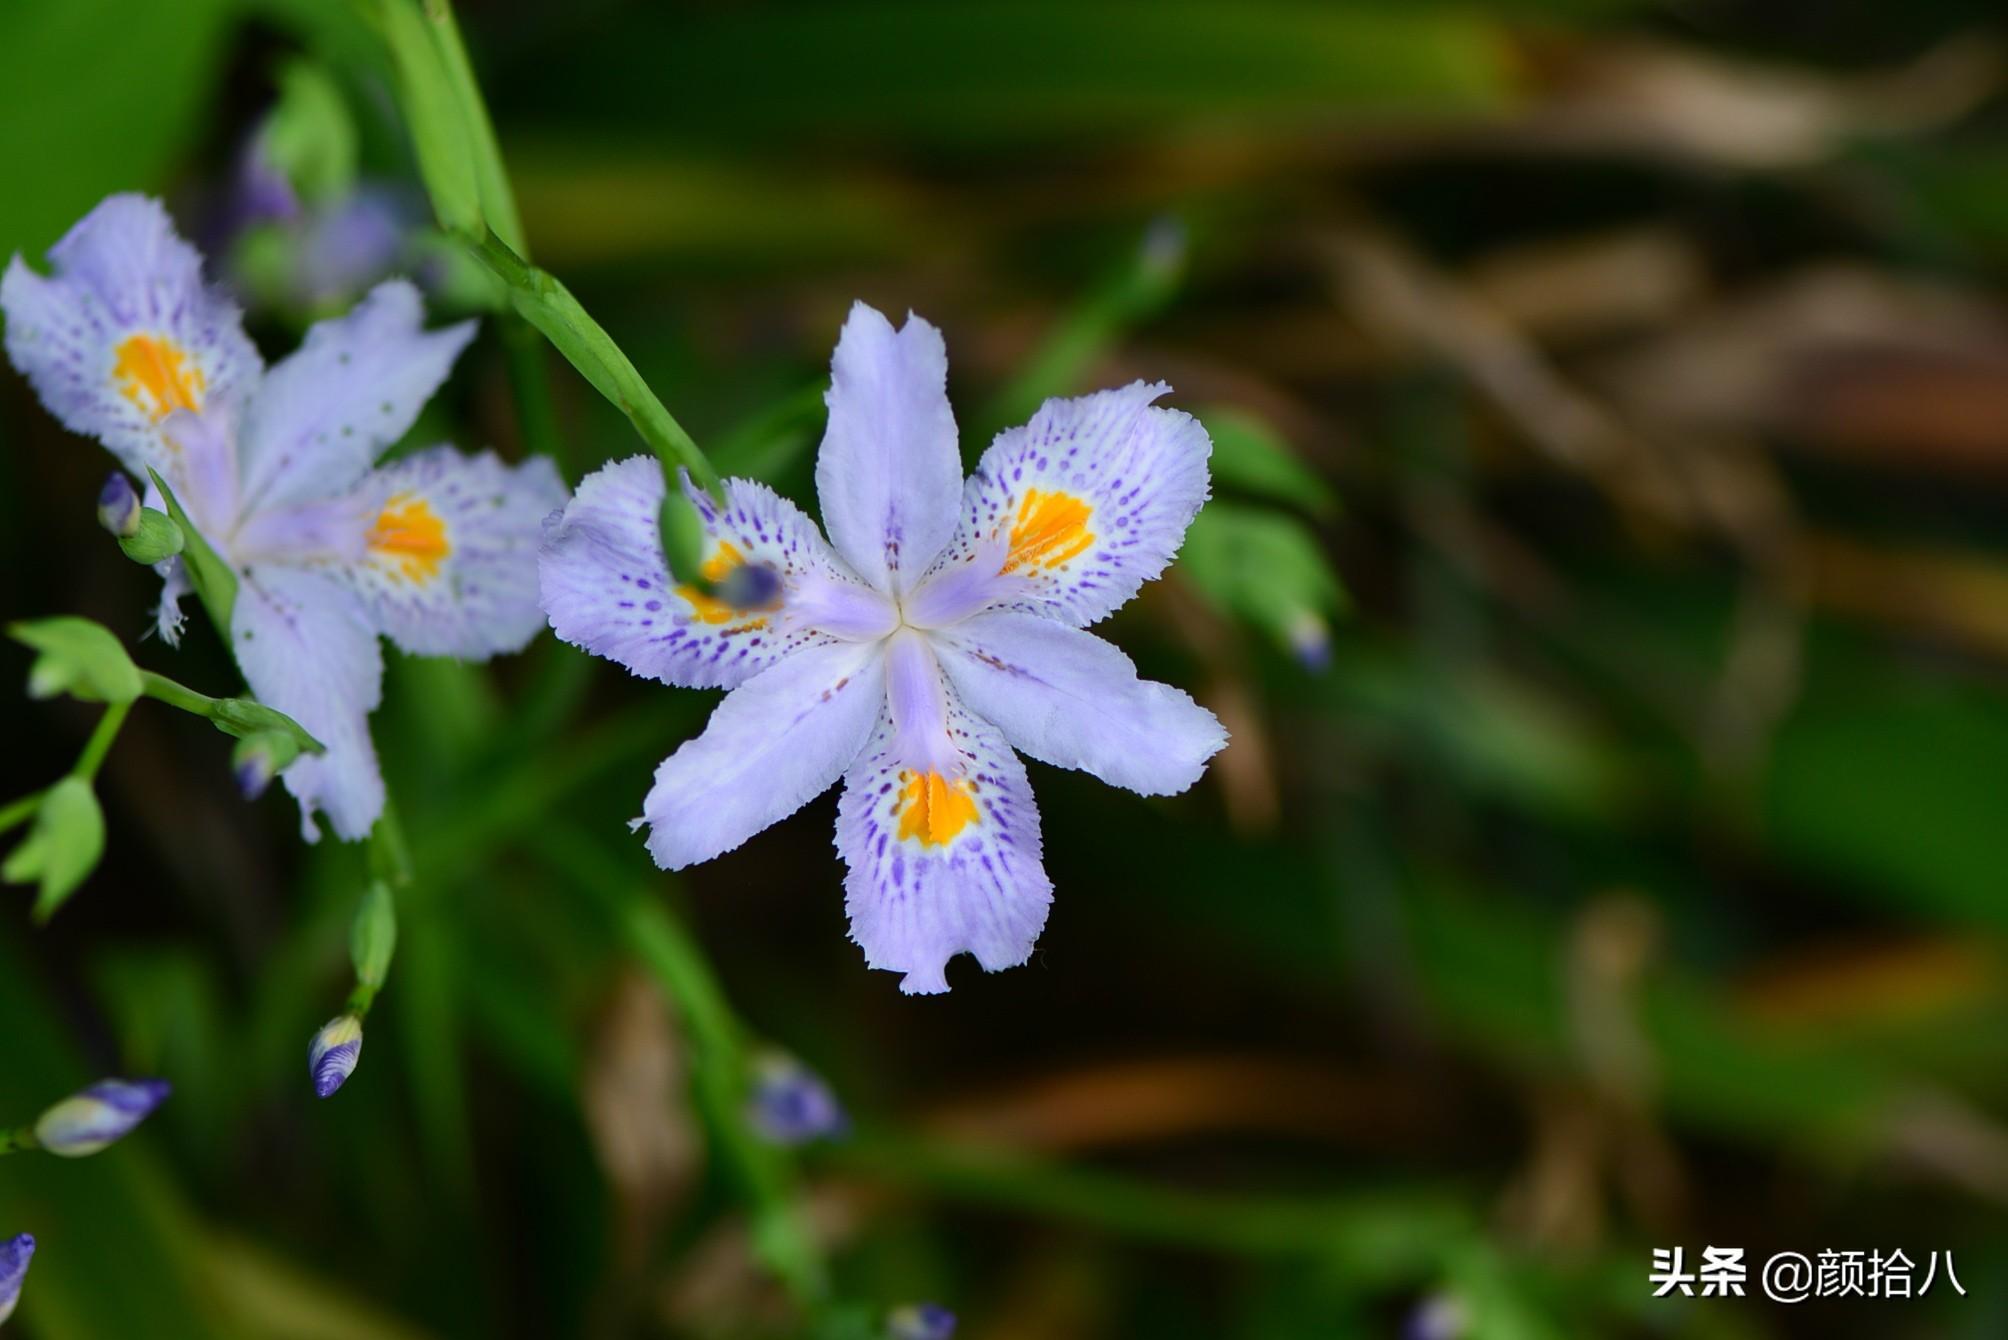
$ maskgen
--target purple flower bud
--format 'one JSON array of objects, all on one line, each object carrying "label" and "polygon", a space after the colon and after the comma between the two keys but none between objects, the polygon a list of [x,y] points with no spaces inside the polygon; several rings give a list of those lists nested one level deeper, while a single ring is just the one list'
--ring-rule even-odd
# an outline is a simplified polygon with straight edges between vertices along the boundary
[{"label": "purple flower bud", "polygon": [[756,1059],[747,1117],[756,1130],[774,1144],[791,1147],[842,1134],[848,1128],[848,1118],[823,1079],[793,1058],[770,1052]]},{"label": "purple flower bud", "polygon": [[94,1154],[129,1133],[168,1097],[172,1086],[162,1079],[129,1080],[106,1078],[48,1108],[37,1121],[33,1130],[40,1146],[54,1154],[73,1158]]},{"label": "purple flower bud", "polygon": [[100,493],[97,506],[97,517],[102,527],[115,536],[129,538],[137,534],[140,528],[142,506],[141,501],[128,476],[122,471],[114,471],[108,477]]},{"label": "purple flower bud", "polygon": [[330,1021],[315,1034],[310,1044],[309,1071],[317,1096],[325,1100],[341,1088],[358,1064],[363,1037],[361,1021],[356,1016],[345,1014]]},{"label": "purple flower bud", "polygon": [[947,1309],[933,1302],[904,1305],[893,1310],[888,1317],[887,1332],[890,1340],[949,1340],[955,1333],[957,1322],[955,1315]]},{"label": "purple flower bud", "polygon": [[1288,639],[1292,651],[1298,661],[1305,669],[1314,673],[1322,672],[1329,666],[1331,657],[1331,642],[1329,626],[1321,616],[1308,610],[1299,613],[1291,622],[1288,632]]},{"label": "purple flower bud", "polygon": [[760,610],[776,607],[782,593],[782,578],[774,568],[764,563],[747,562],[735,565],[716,585],[716,599],[737,610]]},{"label": "purple flower bud", "polygon": [[269,755],[261,753],[254,753],[237,762],[234,768],[235,780],[244,799],[248,801],[258,799],[267,788],[274,774]]},{"label": "purple flower bud", "polygon": [[31,1235],[21,1234],[9,1240],[0,1241],[0,1323],[5,1323],[15,1310],[27,1271],[36,1246],[35,1240]]},{"label": "purple flower bud", "polygon": [[1436,1294],[1423,1299],[1408,1317],[1403,1330],[1404,1340],[1459,1340],[1468,1333],[1469,1315],[1461,1299],[1449,1294]]}]

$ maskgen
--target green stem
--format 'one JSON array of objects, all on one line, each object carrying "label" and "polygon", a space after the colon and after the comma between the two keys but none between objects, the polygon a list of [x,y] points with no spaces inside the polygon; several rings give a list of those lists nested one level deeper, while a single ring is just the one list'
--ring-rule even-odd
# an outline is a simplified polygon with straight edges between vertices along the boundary
[{"label": "green stem", "polygon": [[568,480],[576,477],[576,467],[558,423],[543,354],[543,341],[536,330],[518,315],[505,315],[499,323],[508,376],[526,451],[551,457]]},{"label": "green stem", "polygon": [[32,1127],[22,1127],[17,1129],[0,1131],[0,1155],[39,1149],[40,1145]]},{"label": "green stem", "polygon": [[71,771],[71,775],[88,782],[94,779],[131,709],[131,701],[109,705],[97,725]]},{"label": "green stem", "polygon": [[626,355],[558,279],[526,261],[490,229],[480,236],[460,234],[461,244],[505,285],[518,312],[549,339],[583,376],[624,414],[673,479],[677,467],[687,469],[700,486],[717,496],[720,492],[720,477],[702,450],[655,395]]},{"label": "green stem", "polygon": [[413,878],[412,860],[394,801],[387,792],[383,809],[369,836],[368,847],[368,864],[371,875],[395,890],[409,886]]},{"label": "green stem", "polygon": [[1221,1253],[1258,1257],[1325,1256],[1393,1275],[1419,1275],[1477,1230],[1455,1196],[1414,1193],[1315,1198],[1219,1195],[1145,1184],[1123,1176],[1065,1166],[1012,1151],[953,1144],[921,1136],[859,1133],[849,1140],[813,1149],[816,1162],[953,1201],[1022,1212],[1044,1221],[1071,1221],[1142,1240]]},{"label": "green stem", "polygon": [[510,247],[528,256],[526,239],[500,152],[499,143],[449,0],[422,0],[422,12],[435,37],[447,83],[458,105],[485,220]]},{"label": "green stem", "polygon": [[788,1156],[752,1130],[746,1115],[748,1069],[743,1030],[712,973],[706,955],[681,921],[615,858],[569,825],[548,826],[537,843],[541,855],[597,898],[627,946],[655,978],[665,995],[676,1005],[695,1048],[694,1088],[715,1133],[718,1148],[747,1195],[754,1251],[801,1305],[812,1305],[824,1294],[825,1274],[820,1254],[796,1207]]},{"label": "green stem", "polygon": [[155,672],[141,669],[142,695],[195,715],[212,718],[218,700],[191,689]]},{"label": "green stem", "polygon": [[31,818],[37,812],[46,793],[44,788],[22,796],[0,808],[0,833],[6,832]]}]

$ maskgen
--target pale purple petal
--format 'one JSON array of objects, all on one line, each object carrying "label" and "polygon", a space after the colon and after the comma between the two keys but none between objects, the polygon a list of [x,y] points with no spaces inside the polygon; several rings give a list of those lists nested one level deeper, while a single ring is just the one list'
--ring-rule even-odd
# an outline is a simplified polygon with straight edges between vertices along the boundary
[{"label": "pale purple petal", "polygon": [[863,757],[847,776],[838,814],[837,845],[848,866],[845,888],[852,933],[871,967],[904,973],[901,990],[922,995],[948,990],[944,965],[957,953],[970,952],[991,972],[1024,963],[1045,923],[1052,886],[1042,867],[1039,817],[1024,769],[998,730],[951,699],[948,725],[960,759],[959,776],[918,774],[904,764],[889,715],[883,719]]},{"label": "pale purple petal", "polygon": [[520,651],[546,623],[538,599],[537,553],[543,519],[567,500],[564,487],[550,459],[537,456],[513,468],[490,452],[471,457],[443,445],[412,454],[370,474],[358,491],[364,520],[357,536],[360,560],[334,569],[362,595],[382,632],[407,653],[481,660],[498,653]]},{"label": "pale purple petal", "polygon": [[258,701],[290,716],[327,747],[324,755],[303,755],[280,775],[301,806],[303,835],[311,842],[320,836],[314,814],[324,811],[339,838],[356,841],[366,836],[384,806],[384,788],[369,731],[368,717],[380,700],[382,661],[375,624],[360,597],[332,573],[273,564],[253,566],[241,574],[231,631],[232,651]]},{"label": "pale purple petal", "polygon": [[650,853],[663,868],[679,869],[731,850],[753,835],[796,811],[839,779],[861,752],[883,708],[884,696],[883,654],[876,644],[829,642],[805,647],[739,686],[721,702],[701,735],[687,742],[660,765],[644,807]]},{"label": "pale purple petal", "polygon": [[984,614],[934,635],[939,658],[951,685],[971,711],[995,724],[1014,747],[1046,763],[1084,770],[1106,782],[1148,795],[1174,794],[1190,787],[1203,773],[1206,760],[1226,744],[1227,735],[1216,718],[1179,689],[1138,678],[1134,666],[1120,650],[1093,635],[1040,616],[1014,612]]},{"label": "pale purple petal", "polygon": [[49,410],[72,431],[98,438],[142,481],[149,466],[174,479],[174,450],[162,439],[161,422],[177,408],[200,409],[216,399],[240,396],[257,382],[262,361],[244,333],[237,307],[203,280],[201,256],[178,236],[160,203],[149,198],[130,194],[108,197],[47,253],[52,273],[44,278],[15,256],[0,283],[9,358],[28,377]]},{"label": "pale purple petal", "polygon": [[904,766],[919,772],[935,772],[953,777],[961,774],[961,757],[949,737],[949,693],[927,635],[907,627],[894,634],[886,644],[887,711],[894,731],[894,752]]},{"label": "pale purple petal", "polygon": [[[965,612],[983,603],[1040,613],[1077,627],[1093,623],[1125,603],[1168,564],[1209,491],[1210,438],[1198,421],[1181,412],[1151,407],[1168,386],[1138,382],[1081,398],[1048,400],[1027,425],[1001,433],[967,481],[956,538],[933,566],[917,598]],[[969,586],[989,576],[996,578],[986,603]]]},{"label": "pale purple petal", "polygon": [[242,437],[245,506],[250,511],[341,495],[354,488],[377,458],[407,432],[475,333],[475,322],[467,321],[435,331],[425,331],[423,300],[412,284],[398,279],[377,286],[349,314],[313,325],[299,350],[272,368],[245,412]]},{"label": "pale purple petal", "polygon": [[954,533],[962,484],[955,423],[946,393],[946,351],[939,330],[912,314],[897,332],[883,315],[859,301],[852,309],[832,359],[832,385],[826,397],[830,417],[817,462],[816,481],[824,523],[834,547],[867,582],[893,595],[902,592],[922,573]]},{"label": "pale purple petal", "polygon": [[623,665],[635,674],[686,687],[735,687],[802,648],[826,643],[831,637],[796,615],[829,607],[853,622],[885,604],[855,580],[825,544],[812,521],[790,502],[754,480],[727,480],[722,510],[702,491],[687,489],[707,529],[706,574],[713,582],[727,577],[738,564],[764,564],[782,577],[780,598],[770,608],[742,610],[671,581],[660,547],[659,512],[664,493],[661,467],[652,457],[636,457],[603,467],[586,478],[562,515],[547,521],[539,563],[542,604],[559,638]]}]

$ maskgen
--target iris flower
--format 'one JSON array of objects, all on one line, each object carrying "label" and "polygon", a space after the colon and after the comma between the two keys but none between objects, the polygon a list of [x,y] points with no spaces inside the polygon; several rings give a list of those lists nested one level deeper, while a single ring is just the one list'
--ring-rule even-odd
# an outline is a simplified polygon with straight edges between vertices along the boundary
[{"label": "iris flower", "polygon": [[[661,764],[643,806],[649,851],[661,866],[677,870],[728,852],[843,779],[837,826],[852,934],[871,966],[901,972],[907,993],[945,992],[947,960],[967,950],[989,971],[1024,963],[1045,921],[1051,895],[1032,792],[1016,751],[1151,796],[1185,791],[1227,739],[1219,722],[1182,691],[1140,679],[1124,653],[1083,629],[1118,608],[1167,565],[1208,493],[1209,436],[1194,418],[1152,405],[1169,387],[1143,383],[1045,404],[1026,426],[1003,432],[964,481],[940,332],[914,316],[898,331],[876,310],[857,304],[836,348],[816,481],[829,543],[802,510],[756,481],[726,480],[722,503],[682,481],[705,526],[705,590],[675,583],[666,572],[657,529],[665,481],[652,458],[622,460],[588,477],[562,515],[548,522],[540,567],[543,604],[559,637],[670,685],[731,689],[704,729]],[[732,590],[770,595],[754,609],[719,598]]]},{"label": "iris flower", "polygon": [[[307,840],[318,837],[317,810],[343,839],[361,839],[383,809],[384,788],[367,725],[382,688],[381,633],[407,652],[475,660],[523,647],[542,625],[536,594],[535,553],[541,518],[564,502],[564,488],[548,459],[510,467],[488,452],[473,457],[436,445],[376,468],[377,459],[407,431],[473,335],[474,322],[426,332],[418,291],[402,280],[380,284],[346,316],[316,324],[298,351],[268,369],[243,331],[237,307],[203,282],[201,256],[178,236],[159,203],[134,194],[104,200],[48,253],[52,273],[44,278],[15,256],[0,284],[8,353],[54,415],[73,431],[98,438],[143,483],[150,468],[165,479],[200,534],[237,575],[238,589],[227,641],[254,694],[324,742],[325,754],[298,758],[282,775],[300,805]],[[188,578],[177,557],[162,564],[161,634],[175,642]]]}]

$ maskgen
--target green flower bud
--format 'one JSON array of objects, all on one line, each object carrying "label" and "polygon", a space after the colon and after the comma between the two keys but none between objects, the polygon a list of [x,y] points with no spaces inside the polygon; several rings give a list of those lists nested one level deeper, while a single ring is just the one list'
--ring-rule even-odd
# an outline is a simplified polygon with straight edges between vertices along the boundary
[{"label": "green flower bud", "polygon": [[141,509],[133,534],[118,536],[118,543],[123,553],[135,562],[150,565],[181,553],[186,545],[181,528],[165,513],[151,508]]},{"label": "green flower bud", "polygon": [[141,694],[141,675],[117,638],[102,626],[86,619],[66,616],[9,625],[9,636],[40,653],[30,668],[28,691],[30,696],[41,700],[64,693],[85,701],[128,704]]},{"label": "green flower bud", "polygon": [[37,883],[39,887],[33,915],[38,922],[45,922],[94,869],[102,855],[105,838],[104,817],[89,783],[78,777],[65,777],[46,791],[27,835],[0,866],[0,879],[17,884]]},{"label": "green flower bud", "polygon": [[673,479],[659,511],[659,525],[663,549],[669,570],[678,582],[709,592],[712,584],[702,576],[704,537],[703,522],[695,507]]}]

